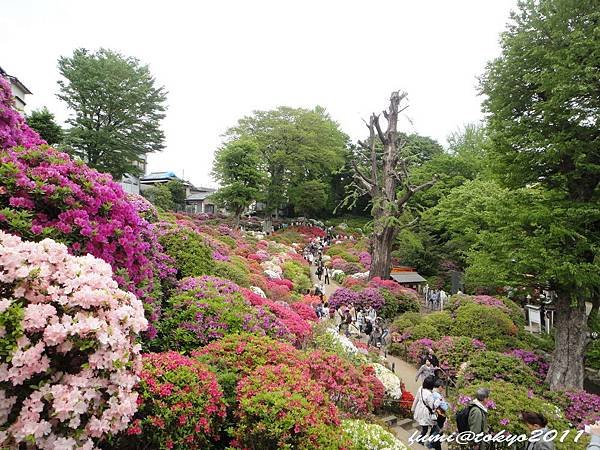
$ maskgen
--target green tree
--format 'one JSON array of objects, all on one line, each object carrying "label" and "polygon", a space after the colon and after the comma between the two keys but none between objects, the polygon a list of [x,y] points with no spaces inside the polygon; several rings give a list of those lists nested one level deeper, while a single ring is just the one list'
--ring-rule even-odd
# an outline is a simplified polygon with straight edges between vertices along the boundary
[{"label": "green tree", "polygon": [[165,185],[171,193],[172,200],[174,204],[174,210],[180,211],[185,210],[186,194],[186,186],[184,182],[178,179],[174,180],[168,181]]},{"label": "green tree", "polygon": [[176,206],[173,200],[172,192],[165,183],[160,183],[162,184],[157,184],[146,190],[142,192],[143,196],[149,201],[157,207],[161,208],[166,211],[174,211]]},{"label": "green tree", "polygon": [[300,108],[280,107],[270,111],[258,111],[239,120],[238,124],[225,134],[229,141],[241,139],[253,141],[261,155],[261,162],[268,174],[265,199],[268,212],[275,212],[289,200],[290,190],[306,181],[313,180],[329,181],[332,175],[343,166],[346,155],[346,145],[348,138],[340,129],[338,124],[332,120],[324,109],[319,107],[309,110]]},{"label": "green tree", "polygon": [[318,180],[309,180],[304,182],[303,182],[293,188],[290,193],[290,201],[293,203],[295,212],[302,216],[309,217],[320,217],[327,204],[328,196],[328,185]]},{"label": "green tree", "polygon": [[124,174],[139,175],[141,171],[139,165],[145,154],[163,149],[164,134],[160,128],[160,122],[164,117],[166,93],[163,87],[158,87],[147,65],[142,65],[137,59],[124,56],[111,50],[103,49],[91,54],[87,49],[76,49],[71,57],[61,57],[58,61],[59,72],[65,78],[59,81],[60,90],[59,96],[75,114],[67,121],[73,127],[68,130],[66,141],[71,147],[76,155],[82,158],[88,165],[101,171],[111,173],[115,179],[120,179]]},{"label": "green tree", "polygon": [[[558,294],[554,302],[556,310],[556,347],[547,380],[552,388],[582,388],[584,375],[583,354],[586,343],[585,299],[597,299],[600,283],[598,250],[600,223],[598,200],[600,176],[600,129],[597,124],[600,113],[600,11],[596,0],[528,0],[519,3],[519,10],[512,14],[512,22],[501,38],[502,55],[488,65],[480,88],[487,97],[483,107],[487,113],[493,161],[500,178],[509,187],[522,190],[527,201],[519,203],[525,211],[513,211],[513,215],[504,217],[509,233],[495,230],[490,238],[515,236],[506,244],[516,255],[517,265],[538,267],[539,272],[531,271]],[[509,272],[504,259],[496,261],[490,256],[485,264],[495,264],[503,272]],[[473,262],[477,263],[485,257],[480,251]],[[538,188],[523,192],[526,186]],[[542,257],[546,266],[538,262]]]},{"label": "green tree", "polygon": [[64,136],[64,132],[61,126],[56,122],[54,114],[49,111],[46,106],[39,110],[34,110],[31,114],[26,117],[27,122],[30,127],[39,133],[42,138],[50,145],[56,145],[62,143]]},{"label": "green tree", "polygon": [[256,143],[246,139],[241,139],[228,142],[216,151],[212,175],[221,185],[220,189],[215,193],[211,197],[215,203],[233,213],[237,226],[241,215],[252,202],[260,199],[266,176],[263,170],[259,151]]}]

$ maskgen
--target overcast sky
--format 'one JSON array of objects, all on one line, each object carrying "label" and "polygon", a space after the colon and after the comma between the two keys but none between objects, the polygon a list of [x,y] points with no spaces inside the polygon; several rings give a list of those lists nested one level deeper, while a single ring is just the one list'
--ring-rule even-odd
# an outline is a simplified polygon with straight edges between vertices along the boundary
[{"label": "overcast sky", "polygon": [[447,135],[464,125],[482,119],[476,85],[486,62],[499,54],[499,34],[504,28],[516,0],[396,0],[392,1],[314,0],[293,1],[279,0],[158,1],[20,0],[3,2],[0,23],[3,37],[0,46],[0,64],[9,74],[17,76],[33,93],[27,100],[29,110],[47,106],[61,120],[67,119],[68,111],[56,97],[58,74],[56,64],[58,56],[71,54],[74,48],[112,48],[148,63],[158,82],[168,89],[168,112],[163,124],[166,135],[166,150],[149,156],[149,171],[171,170],[199,185],[215,185],[209,175],[213,153],[220,143],[223,132],[241,117],[257,109],[269,109],[282,105],[297,107],[324,106],[354,140],[364,136],[363,118],[385,107],[391,91],[399,89],[408,91],[410,104],[405,130],[433,137],[445,145]]}]

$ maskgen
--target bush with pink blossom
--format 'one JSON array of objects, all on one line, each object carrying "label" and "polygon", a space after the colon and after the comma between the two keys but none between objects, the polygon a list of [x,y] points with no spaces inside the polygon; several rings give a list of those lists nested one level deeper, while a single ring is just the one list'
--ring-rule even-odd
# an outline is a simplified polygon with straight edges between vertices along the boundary
[{"label": "bush with pink blossom", "polygon": [[231,333],[236,333],[244,331],[286,339],[290,336],[287,324],[282,323],[275,312],[265,308],[254,308],[244,296],[247,290],[242,291],[239,286],[231,281],[211,276],[194,277],[180,280],[175,294],[169,300],[159,324],[159,337],[152,347],[161,350],[175,349],[182,352],[188,352]]},{"label": "bush with pink blossom", "polygon": [[136,207],[144,208],[140,201],[132,201],[119,185],[112,181],[111,175],[98,173],[81,162],[72,160],[68,155],[47,147],[42,146],[28,149],[21,147],[0,150],[0,229],[33,241],[51,238],[68,246],[72,255],[84,255],[89,253],[109,263],[113,269],[113,275],[120,287],[133,293],[145,303],[148,318],[153,322],[159,317],[162,295],[161,280],[170,281],[174,272],[157,239],[155,227],[140,215]]},{"label": "bush with pink blossom", "polygon": [[0,76],[0,149],[6,149],[18,146],[29,148],[37,146],[46,143],[38,134],[28,126],[24,119],[15,109],[15,104],[10,84],[7,80]]},{"label": "bush with pink blossom", "polygon": [[226,414],[226,409],[222,391],[218,383],[216,375],[205,365],[196,360],[182,355],[176,352],[172,352],[143,354],[143,369],[140,376],[141,380],[137,388],[141,395],[139,409],[128,429],[112,442],[112,447],[131,450],[158,449],[172,449],[176,450],[221,448],[216,444],[221,440],[221,430]]},{"label": "bush with pink blossom", "polygon": [[0,291],[3,297],[0,301],[0,381],[1,417],[0,446],[14,448],[30,443],[41,449],[92,449],[95,441],[124,429],[137,409],[137,394],[134,390],[141,361],[140,346],[135,340],[147,326],[142,303],[133,294],[120,290],[113,279],[110,265],[90,255],[76,257],[69,254],[66,246],[46,238],[38,243],[23,241],[18,237],[0,231]]}]

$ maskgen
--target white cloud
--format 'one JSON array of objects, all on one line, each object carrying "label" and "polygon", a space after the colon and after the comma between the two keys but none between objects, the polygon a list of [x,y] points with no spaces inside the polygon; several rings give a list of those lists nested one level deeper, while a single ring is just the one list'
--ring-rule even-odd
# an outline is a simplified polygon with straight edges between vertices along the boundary
[{"label": "white cloud", "polygon": [[341,1],[223,0],[216,2],[190,1],[66,1],[22,0],[3,5],[0,27],[3,31],[3,43],[0,47],[0,66],[18,77],[35,93],[28,100],[30,109],[47,105],[63,121],[69,113],[56,97],[58,76],[56,59],[77,47],[117,49],[149,64],[158,81],[168,89],[169,110],[164,125],[167,138],[165,152],[149,156],[149,170],[172,170],[198,184],[212,184],[209,174],[214,150],[221,141],[220,135],[239,118],[255,109],[268,109],[281,105],[311,107],[317,104],[324,106],[354,140],[364,133],[362,118],[385,107],[391,91],[397,88],[408,91],[411,106],[407,112],[413,123],[405,128],[443,141],[448,134],[464,124],[482,119],[475,78],[482,73],[486,62],[499,54],[498,40],[516,0],[503,0]]}]

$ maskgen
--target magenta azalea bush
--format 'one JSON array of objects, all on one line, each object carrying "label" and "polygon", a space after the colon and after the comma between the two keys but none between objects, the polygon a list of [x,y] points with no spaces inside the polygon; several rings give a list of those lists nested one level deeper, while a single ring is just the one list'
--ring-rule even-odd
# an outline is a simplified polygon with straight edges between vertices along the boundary
[{"label": "magenta azalea bush", "polygon": [[547,357],[543,355],[539,352],[520,349],[514,349],[511,351],[505,353],[508,355],[517,358],[521,359],[525,364],[533,369],[540,380],[545,380],[547,374],[549,369],[549,362]]},{"label": "magenta azalea bush", "polygon": [[9,150],[0,150],[0,228],[28,239],[38,241],[48,237],[67,245],[71,254],[82,255],[89,253],[107,262],[112,266],[114,277],[120,287],[133,293],[144,302],[149,319],[153,322],[159,317],[162,292],[161,279],[170,281],[174,272],[158,241],[153,224],[141,217],[136,207],[143,207],[139,201],[132,203],[121,187],[112,180],[110,175],[100,173],[79,162],[73,161],[68,155],[46,147],[28,149],[17,147]]},{"label": "magenta azalea bush", "polygon": [[5,149],[17,146],[22,146],[26,148],[34,147],[46,143],[38,134],[27,125],[24,119],[14,108],[14,101],[10,84],[7,80],[0,76],[0,149]]},{"label": "magenta azalea bush", "polygon": [[23,241],[18,237],[0,231],[0,353],[1,357],[0,370],[0,446],[14,448],[33,442],[41,449],[93,448],[94,441],[124,429],[137,409],[137,394],[133,389],[138,380],[137,374],[141,364],[140,345],[135,342],[137,337],[147,326],[142,304],[133,294],[119,290],[108,264],[90,255],[75,257],[69,254],[66,247],[47,238],[38,243]]},{"label": "magenta azalea bush", "polygon": [[568,402],[568,404],[565,410],[565,416],[572,424],[579,428],[592,424],[600,419],[600,396],[583,391],[569,391],[565,392]]},{"label": "magenta azalea bush", "polygon": [[374,288],[367,288],[360,291],[359,292],[345,288],[339,288],[330,296],[329,301],[330,307],[337,308],[341,306],[353,304],[356,308],[360,308],[364,309],[370,306],[377,310],[381,309],[385,303],[385,299],[378,289]]}]

